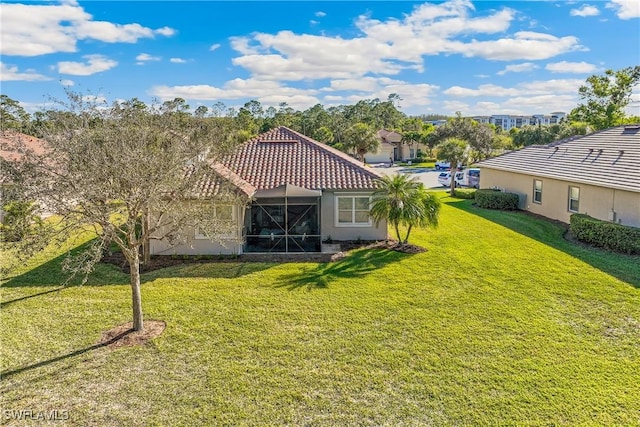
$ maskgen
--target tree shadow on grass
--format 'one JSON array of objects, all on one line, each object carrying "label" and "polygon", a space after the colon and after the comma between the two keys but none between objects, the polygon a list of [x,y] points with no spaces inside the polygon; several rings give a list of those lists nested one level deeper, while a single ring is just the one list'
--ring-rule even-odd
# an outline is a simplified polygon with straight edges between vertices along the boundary
[{"label": "tree shadow on grass", "polygon": [[355,251],[349,254],[341,260],[334,262],[317,264],[317,266],[309,270],[298,273],[287,274],[280,277],[273,286],[280,288],[286,288],[290,290],[305,288],[308,290],[327,288],[331,282],[337,279],[347,279],[358,278],[368,274],[391,263],[400,261],[413,255],[386,249],[364,249]]},{"label": "tree shadow on grass", "polygon": [[568,254],[640,290],[640,256],[632,256],[613,252],[569,241],[563,237],[568,229],[565,224],[532,214],[525,211],[504,211],[485,209],[474,206],[473,200],[466,200],[447,198],[443,202],[453,207],[488,220]]},{"label": "tree shadow on grass", "polygon": [[273,267],[277,263],[259,263],[236,261],[238,262],[217,262],[214,260],[201,261],[199,260],[195,262],[188,262],[178,265],[164,268],[145,273],[141,277],[142,284],[161,278],[211,278],[215,279],[219,278],[232,279],[237,278]]},{"label": "tree shadow on grass", "polygon": [[[29,295],[22,295],[11,300],[0,302],[0,308],[21,301],[78,286],[129,285],[130,275],[114,264],[99,262],[95,267],[93,272],[89,274],[87,281],[83,284],[83,277],[80,273],[76,277],[70,278],[70,273],[63,270],[63,263],[68,256],[76,256],[83,251],[89,248],[93,241],[89,241],[73,248],[68,252],[59,255],[23,273],[10,277],[5,277],[3,282],[0,282],[0,289],[5,288],[51,287],[52,288]],[[274,263],[218,262],[214,259],[185,259],[181,263],[141,274],[141,284],[161,278],[236,278],[272,267]]]},{"label": "tree shadow on grass", "polygon": [[104,347],[106,347],[116,342],[126,336],[134,332],[130,329],[123,332],[106,341],[95,344],[66,354],[42,361],[11,370],[6,370],[0,373],[0,378],[5,379],[20,373],[43,367],[67,359]]}]

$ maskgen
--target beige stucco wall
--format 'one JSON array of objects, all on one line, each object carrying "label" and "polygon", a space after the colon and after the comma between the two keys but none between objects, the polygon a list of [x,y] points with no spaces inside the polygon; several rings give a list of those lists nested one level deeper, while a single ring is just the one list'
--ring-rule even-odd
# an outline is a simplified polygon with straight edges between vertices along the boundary
[{"label": "beige stucco wall", "polygon": [[[191,240],[187,243],[173,246],[166,240],[153,240],[150,242],[152,255],[225,255],[242,253],[242,242],[245,207],[236,206],[235,215],[237,226],[235,237],[230,239],[217,239],[213,241],[206,239],[195,239],[195,230],[190,231]],[[361,240],[383,240],[387,238],[387,224],[384,220],[377,226],[372,222],[370,226],[356,227],[336,227],[336,193],[329,191],[324,191],[321,200],[320,209],[321,233],[323,241],[330,236],[333,240],[340,241],[363,239]],[[338,191],[338,195],[370,195],[370,192],[358,192]]]},{"label": "beige stucco wall", "polygon": [[377,153],[368,152],[365,156],[366,163],[389,163],[390,159],[393,155],[394,146],[387,144],[380,144],[380,147]]},{"label": "beige stucco wall", "polygon": [[328,191],[323,192],[321,200],[321,229],[322,239],[325,240],[330,236],[333,240],[341,241],[362,239],[363,240],[383,240],[387,238],[387,225],[386,221],[382,221],[377,227],[373,221],[370,226],[354,227],[340,227],[336,226],[336,195],[369,195],[372,193],[362,192],[350,192],[341,190],[336,192]]},{"label": "beige stucco wall", "polygon": [[234,207],[234,215],[237,225],[236,230],[234,235],[229,237],[222,237],[212,240],[195,238],[195,229],[190,229],[187,233],[190,239],[187,243],[173,246],[168,240],[151,240],[150,245],[150,251],[152,255],[229,255],[242,253],[242,230],[244,222],[244,217],[245,207],[239,205]]},{"label": "beige stucco wall", "polygon": [[[612,211],[616,213],[616,222],[629,226],[640,227],[640,193],[618,190],[585,184],[573,183],[567,181],[502,171],[486,168],[481,168],[480,188],[500,187],[506,191],[526,195],[522,208],[531,212],[568,223],[573,212],[569,212],[568,208],[569,198],[569,186],[575,186],[580,188],[579,212],[603,220],[609,220]],[[542,197],[542,203],[533,203],[533,191],[534,179],[539,179],[543,182]]]}]

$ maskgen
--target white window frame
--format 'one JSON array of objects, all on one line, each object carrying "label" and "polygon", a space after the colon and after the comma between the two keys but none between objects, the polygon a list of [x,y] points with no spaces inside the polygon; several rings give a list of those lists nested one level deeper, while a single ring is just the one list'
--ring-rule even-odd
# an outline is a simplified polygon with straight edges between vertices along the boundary
[{"label": "white window frame", "polygon": [[[371,194],[359,194],[339,193],[335,195],[335,208],[334,212],[335,216],[335,227],[372,227],[372,219],[369,215],[367,223],[361,222],[355,222],[355,213],[358,211],[362,212],[364,210],[355,210],[355,198],[368,198],[368,207],[367,212],[369,211],[371,204]],[[339,200],[343,198],[351,198],[353,201],[351,212],[352,212],[352,222],[348,223],[339,221],[339,215],[340,211],[339,206]]]},{"label": "white window frame", "polygon": [[[543,181],[539,179],[534,179],[533,186],[533,199],[532,197],[533,203],[539,204],[542,204],[543,188]],[[538,190],[535,185],[539,182],[540,184],[540,189]],[[536,200],[536,194],[539,194],[539,200]]]},{"label": "white window frame", "polygon": [[[570,212],[577,213],[579,212],[580,198],[580,187],[576,186],[569,186],[568,197],[568,211]],[[572,189],[576,188],[578,192],[578,196],[577,199],[572,198]],[[572,206],[572,201],[576,201],[578,206],[577,210],[573,210],[571,204]]]},{"label": "white window frame", "polygon": [[[204,233],[203,234],[199,228],[200,227],[196,227],[194,231],[194,240],[211,240],[211,238]],[[231,206],[231,221],[237,229],[236,206],[234,205],[220,205],[223,206]],[[225,238],[234,238],[237,232],[237,231],[232,232],[234,233],[218,234],[217,233],[216,237]],[[217,206],[213,206],[213,214],[215,218],[217,215]]]}]

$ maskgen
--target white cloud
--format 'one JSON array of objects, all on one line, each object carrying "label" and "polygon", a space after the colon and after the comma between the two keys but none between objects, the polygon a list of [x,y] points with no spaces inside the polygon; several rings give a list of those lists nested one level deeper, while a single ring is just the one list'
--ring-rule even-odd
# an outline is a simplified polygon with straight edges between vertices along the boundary
[{"label": "white cloud", "polygon": [[570,11],[570,15],[573,16],[585,17],[596,16],[600,14],[600,12],[598,8],[594,6],[590,5],[583,5],[581,8],[577,9],[573,9]]},{"label": "white cloud", "polygon": [[496,73],[499,75],[504,75],[510,72],[518,73],[521,72],[527,72],[532,71],[538,68],[538,66],[532,63],[527,62],[527,63],[508,65],[502,70]]},{"label": "white cloud", "polygon": [[567,112],[576,107],[577,103],[575,94],[546,94],[544,95],[517,97],[511,98],[502,103],[501,107],[505,111],[513,111],[513,114],[547,114],[553,111],[562,111]]},{"label": "white cloud", "polygon": [[520,59],[529,60],[541,60],[550,58],[567,52],[587,50],[579,44],[577,38],[573,36],[557,37],[551,35],[532,32],[516,32],[514,37],[488,41],[480,41],[474,40],[468,43],[457,41],[452,41],[450,45],[452,49],[468,57],[480,57],[491,60],[499,60],[508,61]]},{"label": "white cloud", "polygon": [[438,86],[422,83],[416,84],[384,77],[366,77],[361,79],[350,79],[332,80],[329,86],[319,89],[305,89],[295,88],[270,80],[244,79],[234,79],[219,87],[208,85],[164,86],[156,86],[151,89],[150,94],[164,100],[180,97],[191,100],[242,100],[255,99],[259,101],[265,106],[271,105],[276,106],[281,102],[285,102],[294,108],[306,109],[319,103],[332,104],[343,102],[356,102],[363,99],[386,99],[390,93],[397,93],[402,99],[401,104],[403,108],[408,108],[428,105],[437,96]]},{"label": "white cloud", "polygon": [[101,72],[106,71],[117,66],[118,62],[107,58],[103,55],[96,54],[92,55],[87,55],[83,56],[87,63],[68,61],[58,62],[57,66],[58,70],[61,74],[65,74],[82,76],[86,76]]},{"label": "white cloud", "polygon": [[146,53],[142,53],[138,55],[137,55],[135,59],[138,61],[142,62],[153,61],[160,61],[161,59],[162,58],[158,56],[154,56]]},{"label": "white cloud", "polygon": [[273,81],[266,81],[254,79],[243,79],[237,78],[227,82],[224,86],[218,87],[207,85],[158,86],[151,88],[150,94],[158,97],[163,100],[179,97],[187,99],[203,100],[258,98],[269,96],[275,93],[288,96],[301,95],[310,95],[318,92],[315,90],[307,90],[288,87]]},{"label": "white cloud", "polygon": [[625,20],[627,19],[638,18],[640,17],[640,1],[636,0],[613,0],[605,7],[615,9],[617,14],[618,18]]},{"label": "white cloud", "polygon": [[216,43],[216,44],[211,45],[209,49],[210,51],[214,51],[221,47],[221,44]]},{"label": "white cloud", "polygon": [[357,92],[356,94],[352,94],[340,96],[330,95],[325,96],[324,99],[328,101],[333,102],[339,99],[349,100],[372,99],[387,99],[388,95],[395,93],[402,97],[401,105],[407,108],[415,106],[426,105],[430,103],[430,98],[434,97],[439,88],[438,86],[424,83],[420,83],[416,84],[384,77],[380,78],[370,77],[364,77],[355,79],[341,79],[329,81],[331,86],[319,89],[324,92]]},{"label": "white cloud", "polygon": [[0,61],[0,81],[39,81],[52,80],[49,77],[39,74],[32,70],[27,70],[20,73],[17,66],[8,65]]},{"label": "white cloud", "polygon": [[107,104],[107,99],[102,95],[85,95],[81,97],[82,101],[93,104]]},{"label": "white cloud", "polygon": [[68,87],[71,87],[75,85],[75,83],[73,80],[67,79],[63,79],[61,80],[60,81],[61,85]]},{"label": "white cloud", "polygon": [[[442,103],[443,109],[437,112],[451,114],[460,111],[465,115],[481,115],[504,114],[524,115],[537,114],[547,114],[553,111],[569,111],[577,105],[577,90],[584,82],[578,79],[553,79],[521,83],[509,88],[492,84],[481,85],[474,89],[455,86],[447,89],[443,93],[451,98]],[[473,98],[482,100],[473,103]]]},{"label": "white cloud", "polygon": [[585,74],[592,73],[598,71],[598,67],[596,65],[585,62],[574,62],[560,61],[562,62],[550,63],[545,66],[545,69],[551,72],[556,73],[568,73]]},{"label": "white cloud", "polygon": [[307,79],[343,79],[356,78],[372,73],[379,75],[396,75],[403,70],[411,69],[419,72],[423,71],[425,56],[446,54],[506,61],[529,60],[543,60],[565,53],[584,49],[575,36],[560,37],[545,33],[526,31],[504,37],[517,13],[507,7],[479,17],[472,16],[475,10],[473,4],[467,0],[452,0],[440,4],[425,3],[414,8],[412,12],[401,19],[389,18],[383,22],[364,15],[357,18],[355,25],[360,32],[357,36],[350,38],[295,33],[291,31],[281,31],[274,34],[260,33],[230,38],[231,47],[240,55],[233,59],[233,64],[249,71],[254,78],[266,80],[293,81]]},{"label": "white cloud", "polygon": [[178,32],[174,29],[166,26],[155,30],[154,29],[154,33],[168,37],[175,35]]},{"label": "white cloud", "polygon": [[172,29],[167,27],[154,30],[136,23],[128,24],[118,24],[105,21],[94,21],[92,15],[85,12],[83,8],[74,2],[68,2],[57,5],[4,4],[0,9],[0,18],[3,26],[0,41],[0,52],[4,55],[27,56],[34,56],[58,52],[77,52],[77,40],[91,39],[109,43],[123,42],[128,43],[134,43],[143,38],[152,38],[158,35],[170,36],[176,32]]},{"label": "white cloud", "polygon": [[509,88],[493,84],[484,84],[475,89],[458,86],[453,86],[443,91],[443,94],[454,97],[502,97],[533,96],[548,95],[568,93],[572,94],[576,94],[579,87],[584,84],[584,81],[579,79],[551,79],[553,80],[526,82],[521,83],[513,87]]},{"label": "white cloud", "polygon": [[170,58],[170,62],[173,63],[180,63],[180,64],[188,62],[187,61],[187,60],[180,58]]},{"label": "white cloud", "polygon": [[317,11],[315,14],[315,16],[321,18],[326,16],[326,13],[322,11]]}]

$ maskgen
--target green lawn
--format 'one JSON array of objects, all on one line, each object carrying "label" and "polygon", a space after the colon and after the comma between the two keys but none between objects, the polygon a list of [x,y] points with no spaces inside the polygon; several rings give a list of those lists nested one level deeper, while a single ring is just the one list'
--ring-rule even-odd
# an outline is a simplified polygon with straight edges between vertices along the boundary
[{"label": "green lawn", "polygon": [[143,276],[143,303],[147,318],[167,321],[166,332],[144,347],[92,348],[104,330],[130,320],[130,292],[126,276],[110,266],[101,266],[86,286],[53,291],[64,277],[56,271],[60,259],[41,259],[3,284],[0,335],[1,405],[3,410],[69,411],[68,425],[366,425],[640,425],[640,259],[584,248],[564,241],[559,226],[523,214],[485,211],[444,195],[440,229],[414,232],[413,241],[429,248],[425,254],[409,255],[381,250],[361,250],[336,263],[243,264],[237,263],[199,264],[156,271]]}]

